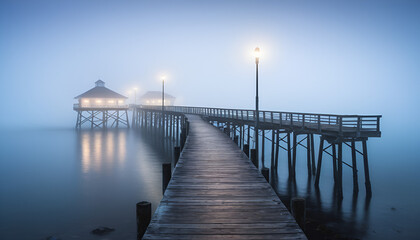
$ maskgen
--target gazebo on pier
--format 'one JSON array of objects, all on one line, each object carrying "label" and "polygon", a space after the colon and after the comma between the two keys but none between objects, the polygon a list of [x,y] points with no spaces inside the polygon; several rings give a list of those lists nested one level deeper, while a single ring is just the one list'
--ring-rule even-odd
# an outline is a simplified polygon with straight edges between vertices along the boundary
[{"label": "gazebo on pier", "polygon": [[98,128],[117,127],[121,124],[129,127],[128,114],[128,106],[126,103],[127,97],[124,96],[105,87],[105,82],[101,80],[95,81],[95,87],[76,97],[79,103],[74,104],[73,108],[77,113],[76,129],[80,129],[84,124],[88,124],[92,128]]}]

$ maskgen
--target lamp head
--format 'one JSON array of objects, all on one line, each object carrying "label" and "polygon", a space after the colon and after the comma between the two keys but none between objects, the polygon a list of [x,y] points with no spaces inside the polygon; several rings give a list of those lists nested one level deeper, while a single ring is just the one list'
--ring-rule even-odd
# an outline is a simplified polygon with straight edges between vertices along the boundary
[{"label": "lamp head", "polygon": [[254,51],[254,53],[256,64],[260,63],[259,62],[259,59],[261,55],[260,48],[258,47],[256,47]]}]

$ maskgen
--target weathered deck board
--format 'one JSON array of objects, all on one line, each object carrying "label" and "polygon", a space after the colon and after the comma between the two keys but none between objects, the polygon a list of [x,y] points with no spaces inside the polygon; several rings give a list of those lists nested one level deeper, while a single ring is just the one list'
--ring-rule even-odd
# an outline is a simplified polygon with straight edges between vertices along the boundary
[{"label": "weathered deck board", "polygon": [[306,237],[293,218],[267,182],[242,152],[227,136],[196,116],[188,116],[190,121],[190,130],[187,142],[162,200],[154,215],[143,239],[306,239]]}]

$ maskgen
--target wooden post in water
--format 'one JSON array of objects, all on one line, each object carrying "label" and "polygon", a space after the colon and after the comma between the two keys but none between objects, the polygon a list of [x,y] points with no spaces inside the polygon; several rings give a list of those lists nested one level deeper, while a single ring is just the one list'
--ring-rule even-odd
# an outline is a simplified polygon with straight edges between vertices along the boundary
[{"label": "wooden post in water", "polygon": [[258,169],[259,165],[258,167],[259,164],[257,160],[257,154],[256,149],[251,149],[250,156],[251,154],[251,160],[253,164],[254,164],[257,169]]},{"label": "wooden post in water", "polygon": [[358,194],[359,190],[358,183],[357,163],[356,162],[356,152],[355,141],[353,138],[351,142],[352,161],[353,179],[353,192],[354,194]]},{"label": "wooden post in water", "polygon": [[298,135],[295,131],[293,134],[293,157],[292,170],[291,172],[293,177],[295,177],[296,166],[297,150],[297,139]]},{"label": "wooden post in water", "polygon": [[162,166],[162,189],[163,193],[164,193],[170,181],[171,177],[171,163],[163,163]]},{"label": "wooden post in water", "polygon": [[287,135],[287,146],[288,162],[288,167],[289,177],[291,177],[292,160],[291,147],[291,139],[290,132],[288,132]]},{"label": "wooden post in water", "polygon": [[369,172],[368,162],[367,147],[366,140],[363,140],[362,143],[363,150],[364,166],[365,178],[366,196],[370,198],[372,194],[370,179]]},{"label": "wooden post in water", "polygon": [[262,133],[262,137],[261,152],[261,158],[262,168],[266,167],[265,166],[264,162],[265,158],[264,160],[265,156],[265,130],[263,129],[261,129]]},{"label": "wooden post in water", "polygon": [[243,152],[249,157],[249,144],[244,144],[243,148]]},{"label": "wooden post in water", "polygon": [[250,145],[250,125],[247,125],[247,143],[249,147]]},{"label": "wooden post in water", "polygon": [[180,123],[179,116],[176,116],[176,144],[179,145],[180,145],[179,138],[179,133]]},{"label": "wooden post in water", "polygon": [[242,148],[243,144],[243,127],[242,122],[239,129],[240,136],[239,134],[239,147]]},{"label": "wooden post in water", "polygon": [[176,167],[177,164],[180,156],[181,148],[179,146],[175,146],[177,147],[174,147],[174,163]]},{"label": "wooden post in water", "polygon": [[311,151],[312,167],[312,172],[315,176],[316,172],[315,159],[315,155],[314,140],[314,135],[312,134],[310,134],[311,140]]},{"label": "wooden post in water", "polygon": [[338,164],[337,168],[338,186],[338,196],[341,200],[343,197],[343,193],[342,176],[342,164],[343,166],[342,157],[342,144],[341,139],[340,142],[338,144]]},{"label": "wooden post in water", "polygon": [[308,172],[308,176],[311,176],[312,172],[311,171],[311,151],[310,138],[310,134],[307,134],[306,138],[308,139],[306,139],[307,145],[306,143],[307,149],[307,164]]},{"label": "wooden post in water", "polygon": [[271,169],[275,169],[274,154],[275,149],[274,148],[275,144],[274,140],[275,142],[275,134],[274,129],[270,130],[272,131],[271,146]]},{"label": "wooden post in water", "polygon": [[151,203],[146,201],[141,201],[143,202],[138,202],[136,205],[136,210],[137,230],[137,240],[141,240],[150,222],[151,218]]},{"label": "wooden post in water", "polygon": [[276,146],[275,161],[275,168],[277,172],[278,169],[279,153],[280,141],[280,135],[279,130],[276,130]]},{"label": "wooden post in water", "polygon": [[265,167],[263,167],[261,171],[262,174],[268,183],[270,183],[270,180],[269,169]]},{"label": "wooden post in water", "polygon": [[333,173],[334,179],[334,183],[337,184],[337,159],[336,146],[333,142],[331,145],[332,151],[333,167]]},{"label": "wooden post in water", "polygon": [[306,207],[305,198],[293,198],[291,201],[291,211],[295,219],[298,224],[302,229],[303,230],[305,229]]},{"label": "wooden post in water", "polygon": [[324,138],[322,135],[320,139],[319,150],[318,161],[317,165],[317,169],[315,183],[315,187],[319,187],[319,180],[321,171],[322,159],[323,152]]}]

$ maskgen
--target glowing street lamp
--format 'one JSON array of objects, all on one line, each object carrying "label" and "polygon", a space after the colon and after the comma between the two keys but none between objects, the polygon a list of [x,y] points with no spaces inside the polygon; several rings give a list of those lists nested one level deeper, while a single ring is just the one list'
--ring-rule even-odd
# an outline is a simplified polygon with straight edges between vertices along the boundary
[{"label": "glowing street lamp", "polygon": [[256,47],[254,51],[255,60],[256,66],[256,95],[255,102],[256,100],[255,113],[255,130],[254,134],[256,154],[256,159],[255,159],[257,167],[258,169],[259,159],[259,133],[258,135],[259,127],[259,105],[258,86],[258,70],[259,60],[261,55],[259,47]]},{"label": "glowing street lamp", "polygon": [[164,99],[164,90],[165,76],[161,76],[162,84],[162,111],[163,113],[165,108]]}]

